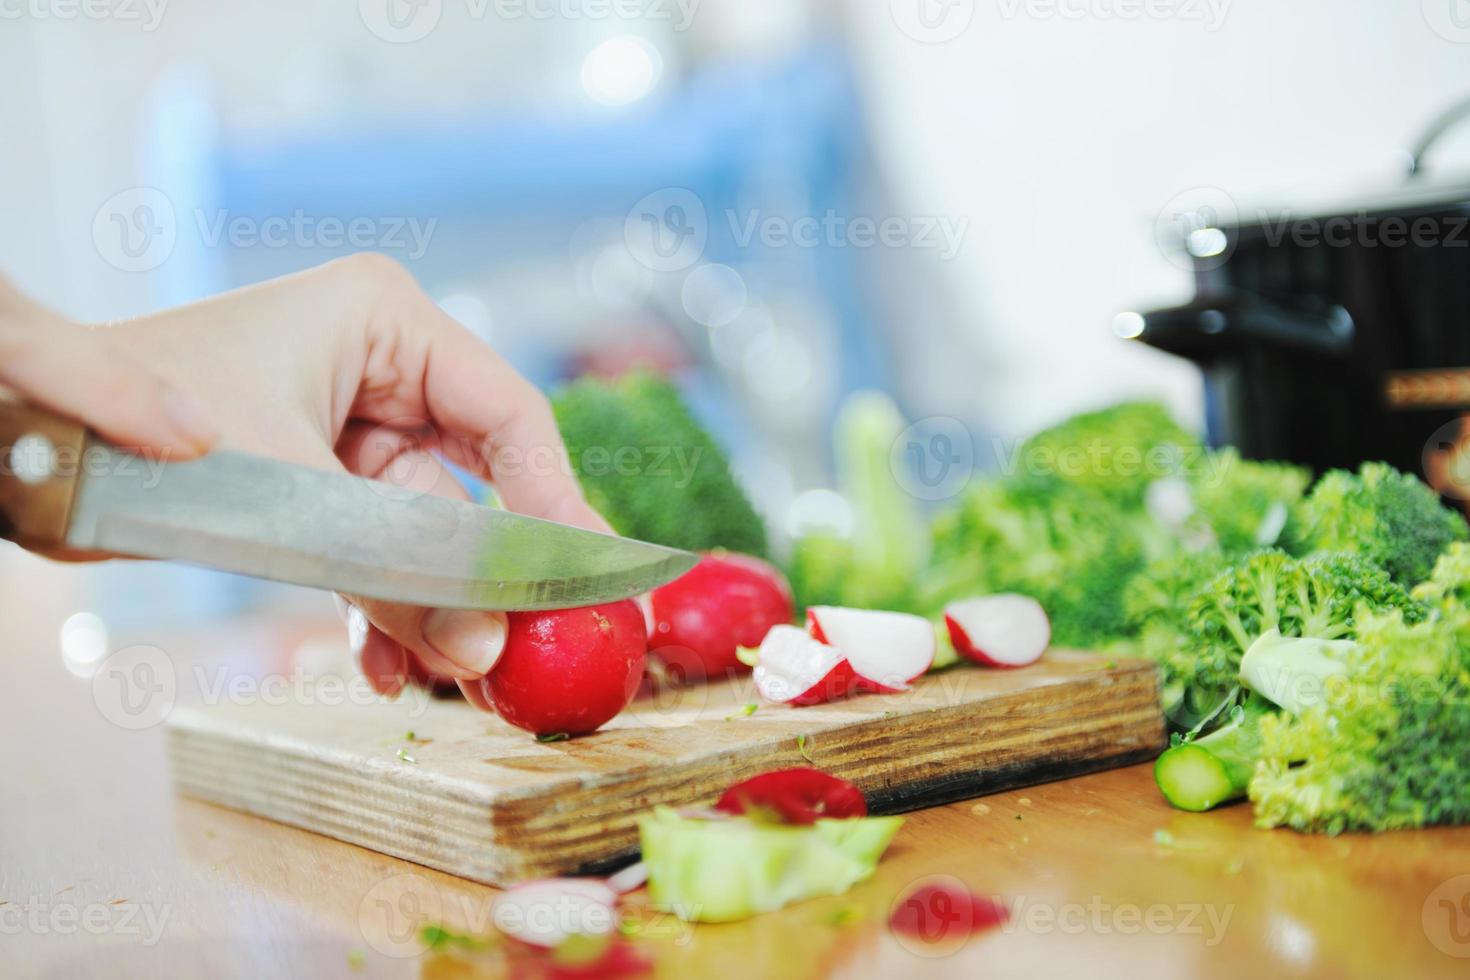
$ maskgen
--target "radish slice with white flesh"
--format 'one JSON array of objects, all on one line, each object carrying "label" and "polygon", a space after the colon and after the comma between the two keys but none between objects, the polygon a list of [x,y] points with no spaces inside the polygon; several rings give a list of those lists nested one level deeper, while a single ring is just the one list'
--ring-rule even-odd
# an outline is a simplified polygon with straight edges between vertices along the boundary
[{"label": "radish slice with white flesh", "polygon": [[1051,626],[1043,607],[1031,597],[1013,593],[1003,593],[953,602],[945,607],[945,622],[957,653],[981,664],[998,667],[1019,667],[1034,663],[1042,656],[1050,642]]},{"label": "radish slice with white flesh", "polygon": [[755,686],[762,697],[771,702],[801,705],[815,704],[846,695],[852,689],[854,678],[852,667],[839,650],[832,646],[819,642],[797,627],[780,623],[769,630],[760,647],[758,662],[753,675]]},{"label": "radish slice with white flesh", "polygon": [[836,647],[848,660],[854,672],[857,688],[878,693],[894,693],[907,690],[911,682],[929,669],[935,656],[937,640],[933,626],[923,617],[906,613],[827,606],[812,606],[807,611],[807,630],[813,638]]},{"label": "radish slice with white flesh", "polygon": [[620,895],[634,891],[642,887],[647,883],[649,875],[647,865],[641,861],[628,866],[613,874],[606,879],[607,886]]},{"label": "radish slice with white flesh", "polygon": [[505,935],[533,946],[555,948],[572,935],[600,936],[613,933],[619,923],[616,908],[618,894],[602,881],[570,878],[549,878],[525,883],[511,888],[497,897],[492,905],[492,920],[496,928]]}]

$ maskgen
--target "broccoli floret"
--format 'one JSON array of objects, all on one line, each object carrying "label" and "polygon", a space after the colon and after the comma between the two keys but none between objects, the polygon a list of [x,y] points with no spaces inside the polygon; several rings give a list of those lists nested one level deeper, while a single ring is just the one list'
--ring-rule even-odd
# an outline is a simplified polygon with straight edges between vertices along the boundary
[{"label": "broccoli floret", "polygon": [[1130,626],[1140,631],[1153,624],[1161,624],[1182,632],[1189,627],[1188,608],[1190,598],[1204,584],[1217,576],[1231,562],[1218,547],[1207,547],[1197,551],[1184,551],[1150,563],[1128,582],[1123,597],[1125,615]]},{"label": "broccoli floret", "polygon": [[1191,523],[1207,533],[1219,549],[1228,554],[1238,554],[1277,544],[1292,508],[1300,501],[1310,481],[1309,472],[1302,468],[1285,464],[1242,460],[1234,448],[1207,453],[1192,475],[1191,484],[1195,507]]},{"label": "broccoli floret", "polygon": [[1192,633],[1202,642],[1225,651],[1235,669],[1240,657],[1261,634],[1274,627],[1284,635],[1333,639],[1352,634],[1355,613],[1361,603],[1374,613],[1400,609],[1414,621],[1422,617],[1423,609],[1380,567],[1360,554],[1332,553],[1296,560],[1279,550],[1269,549],[1254,554],[1225,571],[1200,588],[1189,604]]},{"label": "broccoli floret", "polygon": [[1349,682],[1298,716],[1282,715],[1262,720],[1262,760],[1249,787],[1258,825],[1330,833],[1348,830],[1384,830],[1470,822],[1470,612],[1454,604],[1441,609],[1430,620],[1416,624],[1400,614],[1366,615],[1358,625],[1356,643],[1345,659]]},{"label": "broccoli floret", "polygon": [[1463,516],[1442,506],[1436,493],[1412,475],[1402,473],[1384,463],[1365,463],[1356,475],[1340,469],[1326,473],[1293,511],[1287,533],[1293,551],[1300,554],[1318,551],[1355,551],[1377,562],[1399,583],[1410,587],[1428,578],[1438,557],[1452,541],[1465,541],[1470,534]]},{"label": "broccoli floret", "polygon": [[1061,483],[1079,488],[1129,507],[1142,507],[1147,486],[1157,478],[1182,472],[1185,454],[1199,444],[1197,439],[1177,424],[1162,405],[1148,402],[1129,402],[1074,416],[1029,438],[1020,448],[1021,471],[1013,475],[1017,481],[1041,484],[1043,488]]},{"label": "broccoli floret", "polygon": [[1253,554],[1198,586],[1186,604],[1189,622],[1174,648],[1153,646],[1153,656],[1161,665],[1163,690],[1176,696],[1172,703],[1166,699],[1165,706],[1172,725],[1181,728],[1211,715],[1237,692],[1241,658],[1263,633],[1276,628],[1285,636],[1330,639],[1350,636],[1359,603],[1375,613],[1401,609],[1412,621],[1423,617],[1423,609],[1377,565],[1358,555],[1327,554],[1308,559],[1293,559],[1280,550],[1268,549]]},{"label": "broccoli floret", "polygon": [[767,552],[766,527],[733,477],[725,454],[691,415],[673,385],[650,374],[633,374],[614,382],[586,378],[565,387],[552,398],[553,408],[573,464],[590,504],[602,513],[621,535],[694,551],[723,548],[763,557]]},{"label": "broccoli floret", "polygon": [[1056,644],[1091,648],[1130,633],[1123,607],[1123,589],[1145,563],[1146,517],[1139,512],[1127,512],[1108,499],[1076,487],[1057,484],[1043,490],[1035,484],[987,480],[969,490],[958,506],[936,518],[933,534],[934,561],[923,582],[923,605],[931,612],[948,600],[988,592],[1015,591],[1035,597],[1048,611]]},{"label": "broccoli floret", "polygon": [[1446,602],[1464,604],[1470,603],[1470,545],[1463,542],[1453,542],[1437,561],[1429,579],[1415,587],[1412,593],[1415,599],[1428,605],[1438,605]]}]

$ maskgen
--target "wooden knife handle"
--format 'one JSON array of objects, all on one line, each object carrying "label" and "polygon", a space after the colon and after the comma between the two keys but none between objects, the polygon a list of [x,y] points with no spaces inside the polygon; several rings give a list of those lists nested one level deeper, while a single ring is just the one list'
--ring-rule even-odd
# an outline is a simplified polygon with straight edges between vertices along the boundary
[{"label": "wooden knife handle", "polygon": [[28,546],[55,546],[64,543],[82,466],[87,430],[83,425],[48,411],[18,402],[0,400],[0,536]]}]

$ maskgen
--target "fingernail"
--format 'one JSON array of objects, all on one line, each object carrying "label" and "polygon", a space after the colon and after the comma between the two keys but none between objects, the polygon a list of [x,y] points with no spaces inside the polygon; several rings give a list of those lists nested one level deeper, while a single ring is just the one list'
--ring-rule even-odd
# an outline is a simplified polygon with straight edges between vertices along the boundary
[{"label": "fingernail", "polygon": [[340,610],[343,614],[348,635],[349,650],[355,657],[361,653],[367,638],[369,624],[365,615],[356,607],[344,601]]},{"label": "fingernail", "polygon": [[498,660],[505,647],[508,629],[508,621],[504,613],[467,610],[436,609],[429,613],[423,621],[422,631],[425,641],[438,652],[457,665],[482,675],[489,672]]},{"label": "fingernail", "polygon": [[169,388],[164,391],[162,398],[163,411],[176,430],[197,450],[207,450],[218,440],[219,434],[203,409],[193,398],[174,388]]}]

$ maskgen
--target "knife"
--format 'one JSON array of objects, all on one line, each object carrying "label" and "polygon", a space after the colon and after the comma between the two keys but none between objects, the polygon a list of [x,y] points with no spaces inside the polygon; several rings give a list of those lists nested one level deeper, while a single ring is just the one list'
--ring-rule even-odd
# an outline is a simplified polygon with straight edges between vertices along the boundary
[{"label": "knife", "polygon": [[246,575],[385,600],[449,608],[528,610],[585,606],[634,596],[685,573],[699,560],[695,554],[421,493],[384,483],[223,449],[187,462],[161,462],[111,445],[78,423],[31,405],[0,401],[0,535],[31,547],[61,547],[183,562]]}]

